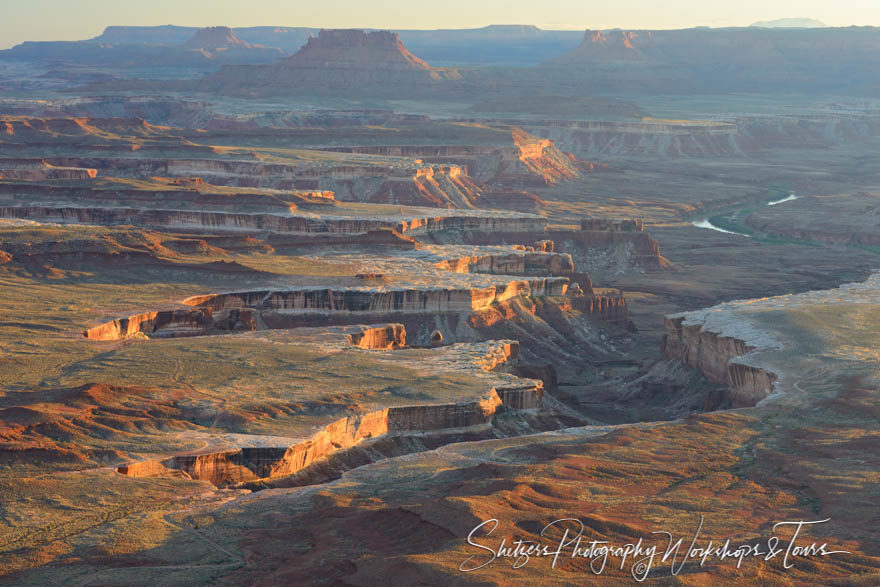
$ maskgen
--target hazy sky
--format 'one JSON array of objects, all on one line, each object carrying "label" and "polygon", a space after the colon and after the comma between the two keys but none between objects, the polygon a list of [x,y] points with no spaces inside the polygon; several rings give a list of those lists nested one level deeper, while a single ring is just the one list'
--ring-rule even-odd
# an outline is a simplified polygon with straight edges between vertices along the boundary
[{"label": "hazy sky", "polygon": [[95,37],[108,25],[150,25],[173,24],[193,26],[229,25],[234,27],[264,25],[340,28],[473,28],[493,24],[533,24],[547,28],[581,29],[590,28],[682,28],[694,26],[746,26],[755,21],[789,17],[808,17],[820,20],[831,26],[857,25],[880,25],[880,0],[439,0],[435,2],[412,0],[0,0],[0,48],[5,48],[26,40],[75,40]]}]

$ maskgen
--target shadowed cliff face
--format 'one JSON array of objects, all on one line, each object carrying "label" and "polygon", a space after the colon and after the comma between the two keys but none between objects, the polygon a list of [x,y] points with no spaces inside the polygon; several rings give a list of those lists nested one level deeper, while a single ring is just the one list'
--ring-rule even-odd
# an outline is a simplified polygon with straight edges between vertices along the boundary
[{"label": "shadowed cliff face", "polygon": [[666,318],[666,328],[667,332],[663,345],[663,354],[669,358],[679,360],[690,366],[699,370],[711,381],[728,387],[726,402],[735,407],[752,407],[772,393],[778,375],[770,370],[734,361],[757,349],[740,339],[721,335],[708,331],[704,331],[701,324],[683,325],[684,318]]}]

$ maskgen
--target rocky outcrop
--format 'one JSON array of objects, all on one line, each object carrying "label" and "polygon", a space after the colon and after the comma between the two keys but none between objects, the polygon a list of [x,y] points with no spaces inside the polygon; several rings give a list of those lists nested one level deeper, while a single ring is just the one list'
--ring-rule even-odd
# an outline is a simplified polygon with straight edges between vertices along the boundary
[{"label": "rocky outcrop", "polygon": [[577,87],[601,87],[610,92],[648,92],[671,93],[691,92],[750,91],[765,93],[853,89],[872,87],[879,69],[870,58],[880,44],[880,29],[872,27],[831,28],[815,30],[749,28],[697,28],[674,30],[587,30],[579,47],[545,64],[543,73],[547,79]]},{"label": "rocky outcrop", "polygon": [[[330,147],[326,150],[346,153],[369,154],[387,157],[414,157],[437,164],[441,163],[461,166],[467,170],[467,174],[477,180],[491,185],[544,187],[579,177],[585,163],[557,148],[553,141],[532,135],[516,125],[512,120],[512,125],[503,129],[510,134],[506,145],[489,146],[483,145],[401,145]],[[508,190],[510,194],[523,193]]]},{"label": "rocky outcrop", "polygon": [[118,180],[101,180],[90,186],[17,182],[0,182],[0,197],[7,201],[27,199],[33,205],[39,205],[39,201],[64,202],[88,205],[115,207],[119,206],[126,207],[142,206],[155,209],[159,205],[171,210],[204,209],[243,211],[287,212],[298,208],[329,207],[335,202],[333,193],[324,191],[268,190],[261,192],[250,190],[217,190],[193,177],[183,180],[172,180],[156,181],[143,189],[133,189]]},{"label": "rocky outcrop", "polygon": [[295,93],[344,95],[348,94],[385,96],[415,93],[428,95],[434,87],[447,87],[460,81],[458,71],[431,67],[406,49],[396,33],[385,31],[366,32],[361,30],[323,30],[315,37],[310,37],[307,43],[295,54],[272,65],[243,67],[227,67],[203,80],[198,86],[201,90],[214,91],[235,95],[266,96]]},{"label": "rocky outcrop", "polygon": [[547,239],[553,242],[555,251],[570,254],[576,271],[601,277],[623,273],[669,268],[669,263],[660,253],[659,245],[644,229],[643,223],[637,220],[584,219],[579,230],[550,230],[528,234],[498,230],[489,232],[472,232],[462,235],[462,241],[473,244],[512,244]]},{"label": "rocky outcrop", "polygon": [[250,49],[251,45],[238,38],[229,27],[221,26],[201,28],[185,43],[186,47],[192,49],[204,49],[210,51],[233,48],[244,49]]},{"label": "rocky outcrop", "polygon": [[[529,131],[553,140],[562,148],[583,157],[607,155],[649,155],[665,157],[708,157],[754,155],[762,149],[761,144],[749,134],[741,132],[736,123],[715,121],[681,121],[645,120],[638,122],[542,120],[530,121],[525,125]],[[592,171],[611,170],[605,166],[593,167]]]},{"label": "rocky outcrop", "polygon": [[[412,289],[384,287],[356,287],[337,289],[318,287],[277,290],[260,290],[196,296],[184,300],[184,305],[198,307],[192,310],[181,309],[146,312],[110,321],[84,331],[84,337],[95,340],[119,340],[140,334],[151,337],[171,337],[266,329],[281,329],[322,324],[344,324],[359,320],[358,316],[368,316],[371,321],[408,314],[417,316],[476,312],[513,298],[527,296],[563,296],[568,290],[569,279],[562,277],[515,280],[480,288],[436,288]],[[401,325],[399,330],[379,330],[350,334],[352,343],[367,348],[393,348],[406,344]],[[597,300],[584,309],[599,316],[610,316],[610,306]]]},{"label": "rocky outcrop", "polygon": [[0,179],[33,181],[48,180],[86,180],[95,178],[98,174],[96,169],[73,166],[58,166],[47,163],[44,159],[32,159],[20,158],[16,159],[2,158],[0,162]]},{"label": "rocky outcrop", "polygon": [[571,297],[571,306],[592,318],[616,325],[620,328],[626,328],[628,323],[628,314],[625,296],[620,292],[615,293],[594,293],[578,297]]},{"label": "rocky outcrop", "polygon": [[709,381],[729,386],[729,402],[734,407],[742,407],[753,406],[772,393],[778,376],[774,372],[736,360],[757,349],[743,340],[706,329],[702,322],[691,320],[686,314],[666,317],[664,322],[666,331],[662,349],[664,356],[681,361],[690,366],[701,371]]},{"label": "rocky outcrop", "polygon": [[400,219],[389,217],[300,216],[271,214],[100,207],[7,206],[0,208],[0,217],[62,223],[117,225],[130,225],[184,229],[198,228],[210,232],[238,231],[315,234],[362,234],[372,231],[393,230],[399,233],[422,234],[450,230],[473,232],[491,231],[520,232],[543,231],[547,221],[542,217],[521,215],[485,215],[464,213],[428,217]]},{"label": "rocky outcrop", "polygon": [[378,288],[357,287],[342,289],[315,287],[299,289],[269,290],[258,290],[194,296],[183,301],[186,305],[212,309],[216,311],[234,308],[251,308],[271,310],[291,310],[349,312],[471,312],[517,296],[553,296],[564,295],[568,288],[568,279],[551,277],[516,280],[481,288],[454,289],[440,288],[411,289],[382,287]]},{"label": "rocky outcrop", "polygon": [[[253,480],[294,474],[338,451],[347,449],[366,440],[388,435],[404,434],[413,432],[424,433],[470,427],[489,423],[502,405],[515,409],[531,409],[539,406],[543,392],[541,381],[523,379],[515,383],[491,388],[483,396],[473,400],[442,404],[396,406],[341,418],[325,426],[309,439],[288,447],[251,447],[205,454],[181,455],[162,460],[150,460],[123,465],[117,468],[118,473],[136,477],[157,477],[178,476],[207,481],[219,486],[234,485]],[[514,341],[499,341],[489,347],[486,357],[478,357],[475,366],[483,370],[490,370],[517,359],[518,344]],[[388,325],[396,334],[398,325]]]},{"label": "rocky outcrop", "polygon": [[403,324],[390,324],[382,326],[374,326],[362,327],[356,332],[347,335],[347,342],[352,345],[360,348],[369,349],[374,349],[389,350],[406,346],[406,332]]},{"label": "rocky outcrop", "polygon": [[[328,425],[310,439],[289,447],[264,447],[246,448],[216,453],[177,456],[158,461],[154,460],[134,463],[118,467],[116,472],[133,477],[156,477],[177,476],[206,481],[218,486],[228,486],[258,479],[290,475],[302,470],[339,450],[347,449],[365,440],[385,435],[416,431],[427,432],[453,428],[463,428],[487,423],[503,403],[494,389],[480,400],[449,404],[394,407],[339,419]],[[533,386],[533,395],[539,396],[537,388]]]},{"label": "rocky outcrop", "polygon": [[434,264],[439,268],[458,273],[483,273],[505,275],[543,275],[568,276],[573,272],[574,266],[570,255],[538,252],[512,253],[507,255],[497,254],[492,254],[480,256],[468,256],[445,260]]},{"label": "rocky outcrop", "polygon": [[118,340],[128,338],[137,334],[142,334],[154,337],[172,337],[197,335],[205,333],[212,326],[212,310],[199,308],[195,310],[174,310],[146,312],[114,320],[84,331],[84,337],[93,340]]}]

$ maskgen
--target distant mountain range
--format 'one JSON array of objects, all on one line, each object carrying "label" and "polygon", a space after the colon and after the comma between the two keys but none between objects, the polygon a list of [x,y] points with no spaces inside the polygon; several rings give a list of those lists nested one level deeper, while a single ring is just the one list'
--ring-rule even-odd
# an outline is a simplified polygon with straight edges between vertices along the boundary
[{"label": "distant mountain range", "polygon": [[826,24],[818,20],[809,18],[783,18],[779,19],[766,21],[759,21],[752,24],[751,27],[764,28],[827,28]]},{"label": "distant mountain range", "polygon": [[[880,96],[880,29],[873,27],[818,28],[786,27],[697,28],[676,30],[630,30],[546,31],[530,26],[493,26],[472,30],[416,31],[323,30],[262,27],[244,29],[167,27],[108,27],[101,36],[84,42],[26,43],[0,53],[0,58],[38,63],[68,77],[68,86],[114,77],[144,79],[140,85],[98,81],[95,89],[113,92],[127,87],[142,90],[174,89],[241,96],[329,95],[355,99],[369,97],[427,97],[433,94],[457,94],[464,100],[478,101],[540,94],[564,96],[607,95],[628,96],[653,93],[732,92],[770,93],[815,91]],[[173,73],[163,77],[189,80],[166,87],[151,81],[162,68]]]}]

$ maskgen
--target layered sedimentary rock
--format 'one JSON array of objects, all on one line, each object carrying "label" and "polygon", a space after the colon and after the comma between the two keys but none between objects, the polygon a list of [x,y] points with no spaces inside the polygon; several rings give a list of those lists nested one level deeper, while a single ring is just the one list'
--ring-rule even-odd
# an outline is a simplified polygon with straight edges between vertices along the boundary
[{"label": "layered sedimentary rock", "polygon": [[127,338],[140,333],[152,336],[182,336],[202,334],[207,331],[212,322],[212,310],[202,308],[195,310],[174,310],[146,312],[108,322],[84,331],[84,337],[95,340],[117,340]]},{"label": "layered sedimentary rock", "polygon": [[541,120],[528,122],[527,128],[532,132],[553,140],[563,148],[584,157],[602,155],[652,155],[664,157],[694,157],[754,155],[763,147],[753,135],[741,131],[738,124],[731,122],[707,121],[678,121],[646,120],[638,122],[592,121],[567,121]]},{"label": "layered sedimentary rock", "polygon": [[389,324],[382,326],[361,327],[357,332],[352,333],[347,336],[348,343],[357,347],[367,349],[378,349],[389,350],[406,346],[406,332],[403,324]]},{"label": "layered sedimentary rock", "polygon": [[235,95],[262,96],[296,93],[321,94],[332,92],[338,94],[350,93],[380,95],[398,95],[402,92],[428,94],[435,87],[446,87],[459,81],[460,77],[457,71],[432,67],[408,51],[401,42],[397,34],[386,31],[365,32],[360,30],[323,30],[315,37],[311,37],[299,51],[290,57],[268,66],[226,67],[199,83],[198,88]]},{"label": "layered sedimentary rock", "polygon": [[0,179],[36,181],[43,180],[86,180],[95,178],[97,174],[97,169],[74,166],[59,166],[51,164],[42,159],[34,159],[20,158],[16,159],[2,158],[0,162]]},{"label": "layered sedimentary rock", "polygon": [[413,218],[343,216],[302,216],[270,214],[127,208],[55,206],[0,206],[0,217],[51,222],[112,225],[120,224],[184,229],[199,228],[210,232],[241,231],[267,231],[281,233],[318,234],[322,233],[355,234],[384,230],[418,234],[448,230],[475,232],[483,231],[528,232],[543,231],[547,220],[538,216],[516,215],[501,216],[460,213],[455,215]]},{"label": "layered sedimentary rock", "polygon": [[[540,405],[543,389],[540,381],[522,379],[510,384],[490,388],[480,397],[472,400],[441,404],[397,406],[341,418],[328,424],[309,439],[287,447],[249,447],[212,453],[177,456],[162,460],[151,460],[127,464],[116,468],[119,473],[136,477],[179,476],[208,481],[217,485],[233,485],[257,479],[291,475],[336,452],[384,435],[414,432],[427,432],[469,427],[489,423],[502,404],[513,409],[530,409]],[[519,345],[514,341],[498,341],[487,345],[485,356],[478,356],[472,367],[487,371],[516,360]],[[386,325],[395,336],[406,336],[397,325]]]},{"label": "layered sedimentary rock", "polygon": [[880,46],[880,29],[872,27],[797,30],[750,28],[721,29],[697,28],[678,30],[587,30],[579,47],[545,64],[545,73],[550,79],[567,78],[574,85],[589,83],[613,91],[653,91],[657,92],[730,91],[790,92],[794,89],[807,90],[871,87],[879,70],[870,57]]},{"label": "layered sedimentary rock", "polygon": [[346,153],[367,154],[389,157],[415,157],[436,163],[446,163],[466,167],[468,174],[477,180],[490,184],[526,186],[538,186],[555,185],[563,181],[579,177],[585,163],[558,149],[553,141],[535,136],[525,131],[514,124],[506,128],[510,133],[510,145],[489,146],[481,145],[399,145],[340,147],[331,147],[327,150]]},{"label": "layered sedimentary rock", "polygon": [[662,351],[666,357],[679,360],[700,371],[712,382],[729,386],[729,403],[734,407],[752,406],[772,393],[778,375],[772,371],[743,362],[741,358],[759,348],[749,344],[745,340],[707,329],[698,316],[683,314],[666,317],[664,322],[666,331]]},{"label": "layered sedimentary rock", "polygon": [[354,201],[442,207],[472,208],[483,188],[460,165],[426,164],[422,160],[407,158],[363,157],[347,159],[341,154],[323,160],[319,151],[316,160],[303,160],[287,163],[266,163],[254,160],[124,157],[46,157],[50,163],[68,165],[94,165],[105,176],[148,179],[153,177],[198,178],[209,184],[236,187],[322,193],[334,193],[342,201]]},{"label": "layered sedimentary rock", "polygon": [[[480,400],[450,404],[395,407],[340,419],[328,425],[310,439],[289,447],[245,448],[217,453],[175,456],[161,461],[145,461],[117,467],[119,473],[136,477],[179,476],[208,481],[219,486],[232,485],[258,479],[290,475],[299,471],[339,450],[349,448],[365,440],[389,434],[417,431],[434,431],[452,428],[463,428],[487,423],[503,403],[493,388]],[[532,395],[539,396],[537,389],[532,385]]]},{"label": "layered sedimentary rock", "polygon": [[66,185],[62,182],[45,184],[20,181],[0,181],[0,196],[4,201],[27,199],[35,206],[41,201],[80,203],[87,205],[121,207],[143,206],[148,209],[162,206],[169,210],[180,209],[208,209],[240,211],[262,210],[268,212],[286,212],[301,207],[328,207],[333,205],[334,197],[333,192],[324,191],[264,190],[266,191],[224,189],[216,190],[197,179],[169,180],[156,180],[140,189],[132,188],[117,180],[99,180],[93,185]]},{"label": "layered sedimentary rock", "polygon": [[480,309],[516,296],[553,296],[564,295],[569,287],[567,278],[549,278],[516,280],[487,287],[462,289],[444,288],[411,289],[401,288],[358,288],[336,289],[315,287],[302,289],[270,290],[259,290],[195,296],[184,300],[185,304],[218,311],[233,308],[255,308],[271,310],[318,310],[342,312],[466,312]]},{"label": "layered sedimentary rock", "polygon": [[229,27],[221,26],[201,28],[185,43],[186,48],[213,50],[219,49],[240,48],[246,49],[251,47],[251,45],[235,36],[233,32]]},{"label": "layered sedimentary rock", "polygon": [[528,239],[535,240],[547,239],[554,243],[554,250],[571,255],[577,271],[601,276],[609,273],[617,274],[635,271],[656,270],[668,267],[669,263],[660,253],[659,245],[644,229],[643,222],[636,220],[583,219],[578,230],[547,230],[540,233],[524,234],[499,230],[490,232],[471,232],[463,235],[463,241],[478,244],[520,243]]},{"label": "layered sedimentary rock", "polygon": [[605,292],[601,293],[594,293],[580,297],[571,297],[571,303],[573,307],[593,318],[614,324],[621,328],[626,328],[628,323],[628,313],[624,294],[620,292]]},{"label": "layered sedimentary rock", "polygon": [[568,275],[574,271],[574,266],[569,254],[551,254],[540,252],[529,253],[529,252],[505,255],[493,254],[488,255],[460,257],[435,263],[437,267],[457,273],[484,273],[506,275]]}]

